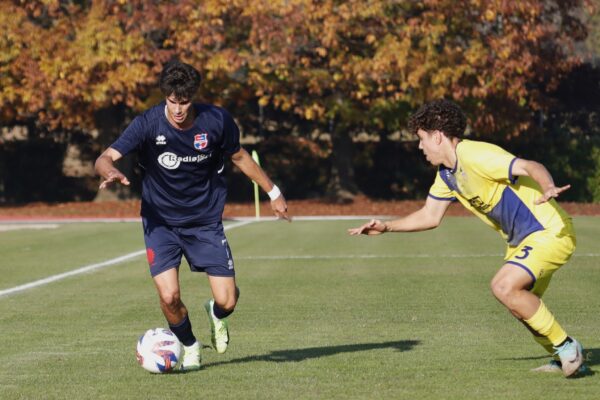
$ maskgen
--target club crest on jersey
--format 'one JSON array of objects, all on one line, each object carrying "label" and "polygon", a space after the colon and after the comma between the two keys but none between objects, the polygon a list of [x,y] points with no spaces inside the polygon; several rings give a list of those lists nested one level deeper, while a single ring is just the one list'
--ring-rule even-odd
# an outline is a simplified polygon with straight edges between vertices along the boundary
[{"label": "club crest on jersey", "polygon": [[206,148],[208,144],[208,134],[206,133],[202,133],[200,134],[196,134],[194,137],[194,148],[198,150],[200,150]]}]

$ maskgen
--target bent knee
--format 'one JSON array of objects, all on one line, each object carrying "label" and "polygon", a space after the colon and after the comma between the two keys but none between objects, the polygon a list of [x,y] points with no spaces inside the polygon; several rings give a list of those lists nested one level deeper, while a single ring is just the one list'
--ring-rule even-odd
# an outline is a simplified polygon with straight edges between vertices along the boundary
[{"label": "bent knee", "polygon": [[493,294],[497,299],[503,303],[507,303],[508,301],[515,292],[515,288],[507,282],[503,280],[499,280],[495,281],[491,281],[490,288]]},{"label": "bent knee", "polygon": [[234,310],[237,303],[237,298],[233,297],[225,299],[221,299],[221,301],[219,301],[215,299],[215,302],[220,309],[226,312],[231,312]]},{"label": "bent knee", "polygon": [[170,308],[176,308],[180,306],[181,304],[180,292],[178,291],[167,291],[159,293],[160,301],[166,306]]},{"label": "bent knee", "polygon": [[226,312],[232,312],[235,308],[237,304],[240,295],[239,288],[236,288],[234,293],[223,293],[219,296],[214,296],[214,300],[217,306],[222,310]]}]

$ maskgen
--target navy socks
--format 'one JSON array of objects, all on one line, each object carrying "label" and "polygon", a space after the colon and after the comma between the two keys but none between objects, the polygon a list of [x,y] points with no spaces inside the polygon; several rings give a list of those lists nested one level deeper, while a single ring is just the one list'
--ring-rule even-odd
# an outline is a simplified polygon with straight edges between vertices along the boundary
[{"label": "navy socks", "polygon": [[192,327],[187,314],[182,321],[178,325],[173,325],[169,324],[170,329],[177,337],[184,346],[189,346],[196,342],[196,339],[192,331]]},{"label": "navy socks", "polygon": [[225,318],[233,313],[234,310],[226,311],[219,307],[216,303],[217,302],[213,302],[213,312],[216,318],[221,319]]}]

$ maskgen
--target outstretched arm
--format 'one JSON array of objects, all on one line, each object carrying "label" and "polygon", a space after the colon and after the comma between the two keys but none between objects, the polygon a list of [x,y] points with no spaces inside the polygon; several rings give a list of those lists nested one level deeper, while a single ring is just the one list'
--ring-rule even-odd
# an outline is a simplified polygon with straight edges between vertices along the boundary
[{"label": "outstretched arm", "polygon": [[543,193],[541,197],[535,201],[535,204],[541,204],[559,196],[559,194],[570,188],[570,185],[566,185],[561,187],[556,187],[552,177],[548,170],[541,164],[534,161],[522,159],[516,159],[512,167],[512,175],[517,176],[529,176],[539,184]]},{"label": "outstretched arm", "polygon": [[274,213],[278,218],[282,218],[291,221],[291,219],[288,215],[287,210],[287,204],[283,195],[276,187],[263,170],[252,158],[245,149],[240,148],[240,150],[232,155],[231,158],[234,164],[248,177],[255,182],[266,192],[271,196],[271,207]]},{"label": "outstretched arm", "polygon": [[428,197],[424,206],[420,209],[404,217],[397,219],[383,222],[379,220],[374,219],[357,228],[348,229],[349,235],[358,235],[362,234],[369,235],[378,235],[387,232],[407,232],[428,230],[438,227],[450,203],[449,201],[443,201]]},{"label": "outstretched arm", "polygon": [[95,172],[103,178],[99,188],[104,190],[111,182],[118,182],[124,185],[129,185],[130,183],[126,176],[122,173],[114,166],[114,162],[122,157],[121,153],[112,148],[108,148],[99,156],[95,163]]}]

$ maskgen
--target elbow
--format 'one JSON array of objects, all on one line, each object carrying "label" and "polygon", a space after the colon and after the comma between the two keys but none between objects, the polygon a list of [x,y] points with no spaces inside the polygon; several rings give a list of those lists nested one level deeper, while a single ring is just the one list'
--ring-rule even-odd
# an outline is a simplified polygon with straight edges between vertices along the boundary
[{"label": "elbow", "polygon": [[[241,169],[241,165],[243,165],[246,158],[245,158],[243,153],[239,152],[234,154],[230,156],[230,158],[233,164],[237,167]],[[248,157],[251,161],[252,160],[249,155]]]},{"label": "elbow", "polygon": [[102,158],[104,157],[104,155],[100,155],[96,160],[94,164],[94,169],[98,174],[99,170]]},{"label": "elbow", "polygon": [[425,222],[426,228],[425,226],[425,230],[431,230],[437,228],[441,223],[442,218],[437,218],[433,217],[435,218],[430,218]]},{"label": "elbow", "polygon": [[94,165],[94,170],[97,174],[99,171],[99,163],[100,157],[98,157],[95,162]]},{"label": "elbow", "polygon": [[432,223],[428,225],[425,230],[432,230],[438,227],[439,225],[439,223]]},{"label": "elbow", "polygon": [[238,157],[231,157],[231,160],[233,164],[234,165],[238,168],[241,169],[240,165],[242,165],[242,160]]},{"label": "elbow", "polygon": [[521,171],[517,171],[520,172],[515,174],[518,175],[524,175],[532,177],[537,176],[541,173],[545,173],[543,172],[547,170],[546,169],[543,164],[540,163],[536,161],[528,160],[524,160],[524,162],[522,166]]}]

